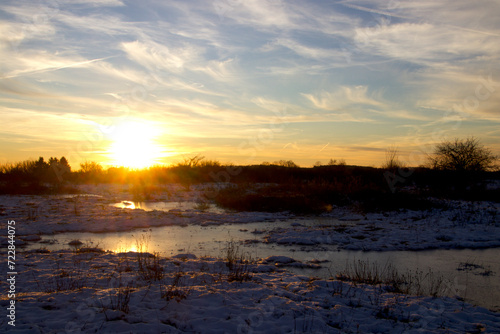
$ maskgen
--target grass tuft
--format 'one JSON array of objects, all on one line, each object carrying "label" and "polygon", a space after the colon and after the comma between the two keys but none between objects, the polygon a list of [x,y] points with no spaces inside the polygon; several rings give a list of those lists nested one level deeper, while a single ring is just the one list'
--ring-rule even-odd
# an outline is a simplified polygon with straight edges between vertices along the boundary
[{"label": "grass tuft", "polygon": [[251,259],[239,249],[238,243],[232,240],[227,242],[225,250],[225,262],[227,267],[229,271],[227,279],[230,282],[236,281],[241,282],[251,280],[252,276],[250,273],[249,266]]},{"label": "grass tuft", "polygon": [[409,271],[403,275],[391,264],[387,264],[382,266],[375,262],[371,263],[362,260],[358,260],[346,264],[346,268],[335,276],[337,279],[343,281],[349,281],[356,284],[383,285],[385,289],[391,292],[416,295],[426,295],[435,297],[445,295],[447,289],[443,275],[437,275],[431,270],[425,273],[422,271],[416,270],[415,272]]}]

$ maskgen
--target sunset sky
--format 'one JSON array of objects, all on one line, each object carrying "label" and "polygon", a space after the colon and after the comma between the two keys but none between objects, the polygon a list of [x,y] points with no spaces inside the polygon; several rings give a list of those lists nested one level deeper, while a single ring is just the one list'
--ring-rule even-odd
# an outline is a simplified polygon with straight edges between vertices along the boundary
[{"label": "sunset sky", "polygon": [[500,153],[500,2],[460,0],[446,1],[276,1],[221,0],[217,1],[154,1],[85,0],[5,1],[0,2],[0,163],[65,155],[75,170],[82,161],[97,161],[105,166],[122,165],[141,167],[155,163],[173,163],[198,154],[225,162],[244,164],[291,160],[304,167],[334,159],[344,159],[349,164],[380,166],[384,161],[387,148],[397,147],[402,161],[414,166],[424,163],[424,154],[431,151],[434,144],[443,140],[475,136],[496,154]]}]

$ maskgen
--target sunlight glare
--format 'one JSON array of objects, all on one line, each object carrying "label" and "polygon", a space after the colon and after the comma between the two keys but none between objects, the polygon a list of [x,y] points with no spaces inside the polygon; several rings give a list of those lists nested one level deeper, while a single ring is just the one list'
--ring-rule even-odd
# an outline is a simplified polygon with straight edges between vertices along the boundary
[{"label": "sunlight glare", "polygon": [[117,125],[111,136],[112,142],[109,151],[113,165],[134,168],[146,168],[160,162],[158,160],[162,155],[162,147],[156,143],[156,137],[160,135],[160,130],[152,124],[140,121],[128,121]]},{"label": "sunlight glare", "polygon": [[134,252],[138,252],[137,246],[135,243],[131,243],[127,246],[126,244],[121,243],[118,245],[120,246],[115,249],[111,249],[112,252],[117,253],[123,253]]}]

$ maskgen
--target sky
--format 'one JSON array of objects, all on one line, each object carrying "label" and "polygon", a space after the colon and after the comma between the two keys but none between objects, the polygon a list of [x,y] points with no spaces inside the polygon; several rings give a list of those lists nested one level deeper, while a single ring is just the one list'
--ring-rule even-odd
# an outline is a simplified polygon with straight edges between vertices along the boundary
[{"label": "sky", "polygon": [[387,149],[398,149],[400,161],[410,166],[422,165],[437,142],[475,136],[496,155],[500,153],[500,2],[459,0],[441,1],[376,0],[372,1],[288,1],[268,0],[166,1],[76,0],[20,1],[8,0],[0,2],[0,163],[10,163],[39,157],[66,156],[74,170],[84,161],[96,161],[105,166],[123,165],[141,167],[153,164],[172,164],[197,155],[227,163],[246,164],[291,160],[302,166],[342,159],[349,165],[380,166],[385,162]]}]

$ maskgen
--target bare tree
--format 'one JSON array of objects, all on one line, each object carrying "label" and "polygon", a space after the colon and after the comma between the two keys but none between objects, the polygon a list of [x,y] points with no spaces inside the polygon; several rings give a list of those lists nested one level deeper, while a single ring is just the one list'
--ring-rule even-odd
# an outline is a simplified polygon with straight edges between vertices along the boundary
[{"label": "bare tree", "polygon": [[295,168],[299,167],[296,163],[291,160],[278,160],[280,161],[276,161],[272,164],[285,167],[293,168]]},{"label": "bare tree", "polygon": [[97,174],[102,173],[103,169],[102,165],[94,161],[84,161],[86,162],[80,164],[80,168],[82,173],[86,173],[88,174],[92,173]]},{"label": "bare tree", "polygon": [[177,164],[177,166],[181,167],[195,167],[199,166],[203,159],[205,159],[205,157],[200,155],[196,155],[196,156],[184,158],[185,159],[181,162]]},{"label": "bare tree", "polygon": [[397,147],[393,146],[390,146],[386,151],[386,160],[382,167],[386,169],[391,169],[389,170],[395,169],[402,168],[404,164],[403,163],[399,161],[399,153]]},{"label": "bare tree", "polygon": [[456,139],[453,141],[446,141],[436,145],[433,155],[429,157],[430,162],[432,167],[436,169],[475,172],[492,170],[496,168],[495,162],[498,160],[498,156],[496,156],[487,148],[480,144],[479,140],[474,137],[470,137],[466,139]]}]

